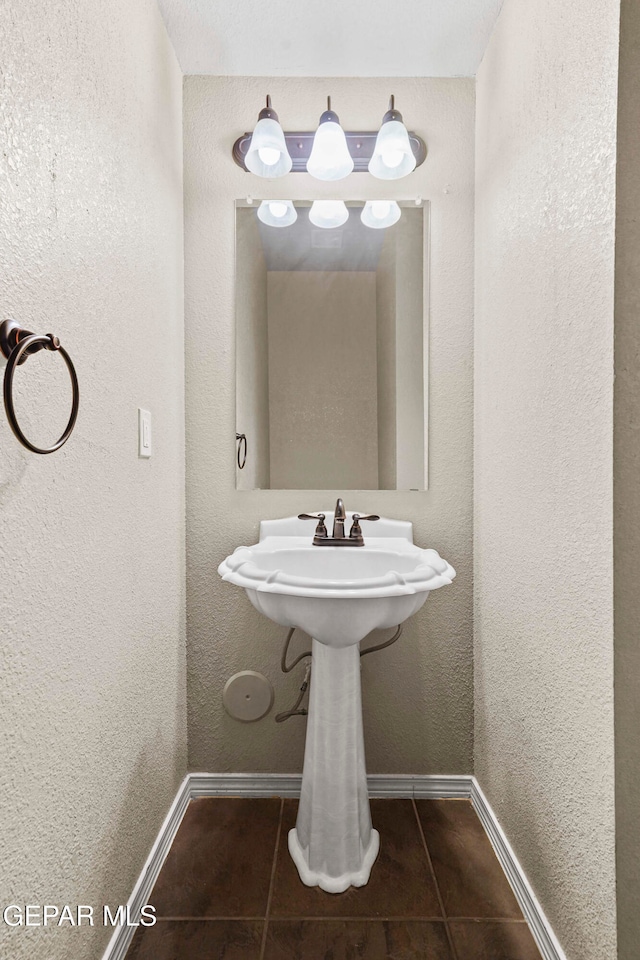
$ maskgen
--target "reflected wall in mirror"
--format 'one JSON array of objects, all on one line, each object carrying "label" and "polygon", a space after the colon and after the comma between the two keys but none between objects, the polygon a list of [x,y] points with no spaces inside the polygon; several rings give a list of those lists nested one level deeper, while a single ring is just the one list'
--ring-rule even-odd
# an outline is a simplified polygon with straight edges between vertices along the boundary
[{"label": "reflected wall in mirror", "polygon": [[[236,467],[237,489],[426,490],[426,345],[425,297],[428,207],[380,200],[378,207],[354,201],[328,208],[310,202],[256,201],[236,203],[236,432],[246,436],[247,457],[243,470]],[[317,225],[323,222],[340,223],[329,228]]]}]

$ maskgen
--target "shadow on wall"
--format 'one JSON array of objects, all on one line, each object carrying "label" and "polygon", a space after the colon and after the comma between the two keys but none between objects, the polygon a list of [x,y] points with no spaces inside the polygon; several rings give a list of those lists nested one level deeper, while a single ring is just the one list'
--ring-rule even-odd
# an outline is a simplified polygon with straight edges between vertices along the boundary
[{"label": "shadow on wall", "polygon": [[[466,710],[466,698],[448,684],[452,635],[438,626],[446,617],[449,601],[444,592],[433,591],[423,608],[405,623],[402,636],[394,646],[363,659],[362,668],[363,719],[368,773],[396,773],[437,774],[444,770],[449,774],[464,774],[469,772],[467,764],[453,762],[446,757],[442,745],[449,740],[471,739]],[[362,643],[362,647],[377,643],[391,635],[391,631],[376,631]],[[442,692],[449,687],[447,711],[440,707]]]},{"label": "shadow on wall", "polygon": [[[20,490],[21,482],[27,470],[29,456],[33,457],[13,436],[5,420],[0,426],[0,510],[7,506]],[[4,376],[4,364],[0,370],[0,376]]]},{"label": "shadow on wall", "polygon": [[[171,757],[171,743],[167,742],[158,730],[153,740],[145,749],[139,752],[123,791],[122,800],[115,823],[101,825],[106,835],[102,837],[98,849],[109,851],[109,856],[101,862],[99,880],[95,885],[95,889],[107,891],[107,901],[113,913],[115,907],[126,902],[144,865],[144,861],[132,860],[131,851],[139,848],[141,821],[148,836],[144,859],[146,859],[182,779],[184,766],[182,758],[178,755]],[[149,794],[145,786],[158,780],[158,770],[162,769],[164,782],[167,782],[167,764],[173,762],[173,776],[174,790],[170,795],[157,797]],[[101,944],[103,950],[113,931],[108,927],[103,930]],[[102,912],[104,904],[93,904],[95,916]],[[105,764],[105,776],[109,776],[109,766]]]}]

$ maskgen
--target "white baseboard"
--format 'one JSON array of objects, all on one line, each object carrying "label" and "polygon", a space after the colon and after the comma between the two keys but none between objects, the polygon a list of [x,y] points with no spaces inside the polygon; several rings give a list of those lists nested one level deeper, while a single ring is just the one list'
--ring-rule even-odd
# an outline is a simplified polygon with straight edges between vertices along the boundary
[{"label": "white baseboard", "polygon": [[[298,774],[215,774],[193,773],[189,775],[192,798],[218,796],[261,797],[275,796],[297,798],[300,794],[302,776]],[[374,774],[367,777],[369,795],[376,798],[393,797],[452,798],[471,798],[473,777],[467,775],[453,776]]]},{"label": "white baseboard", "polygon": [[[468,775],[437,776],[429,775],[393,775],[371,775],[367,777],[370,796],[376,798],[410,797],[432,799],[445,798],[470,799],[489,838],[531,930],[543,960],[567,960],[495,815],[475,778]],[[134,921],[138,918],[141,908],[147,901],[191,799],[220,796],[255,797],[296,797],[300,795],[301,775],[275,774],[218,774],[192,773],[185,776],[129,899],[129,914]],[[137,928],[124,926],[116,928],[103,956],[103,960],[123,960]]]},{"label": "white baseboard", "polygon": [[566,960],[566,956],[559,943],[507,838],[477,781],[474,776],[471,794],[472,804],[491,842],[497,857],[510,884],[525,918],[528,923],[543,960]]},{"label": "white baseboard", "polygon": [[[148,903],[148,899],[191,799],[190,778],[188,774],[179,786],[176,796],[162,825],[128,901],[128,914],[132,921],[137,921],[140,915],[141,907]],[[136,927],[116,926],[103,956],[103,960],[123,960],[136,931]]]}]

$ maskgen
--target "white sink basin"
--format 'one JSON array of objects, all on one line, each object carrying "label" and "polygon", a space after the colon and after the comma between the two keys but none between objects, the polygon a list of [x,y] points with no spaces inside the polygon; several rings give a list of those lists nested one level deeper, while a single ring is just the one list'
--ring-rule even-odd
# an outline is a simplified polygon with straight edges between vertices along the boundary
[{"label": "white sink basin", "polygon": [[[322,644],[339,647],[357,643],[373,630],[395,626],[407,619],[423,605],[430,591],[452,582],[456,571],[434,550],[423,550],[412,543],[410,523],[385,519],[375,522],[362,521],[365,547],[318,547],[312,545],[312,531],[308,523],[294,518],[262,522],[260,543],[250,547],[241,546],[220,565],[218,572],[223,579],[245,588],[253,605],[270,619],[284,626],[298,626]],[[326,511],[327,524],[333,523],[333,511]],[[347,523],[351,522],[352,514],[347,514]]]},{"label": "white sink basin", "polygon": [[[361,521],[365,546],[312,546],[313,530],[306,521],[295,517],[261,523],[259,544],[239,547],[219,567],[218,573],[225,580],[244,588],[254,606],[273,621],[287,627],[300,627],[312,636],[312,673],[302,786],[296,826],[288,835],[289,850],[303,882],[334,894],[367,882],[379,848],[379,834],[371,825],[365,768],[358,643],[374,629],[395,627],[416,612],[425,602],[430,591],[452,582],[456,571],[433,550],[423,550],[413,544],[411,523],[391,520]],[[324,511],[328,529],[333,523],[334,511]],[[353,514],[348,512],[346,522],[351,525]]]}]

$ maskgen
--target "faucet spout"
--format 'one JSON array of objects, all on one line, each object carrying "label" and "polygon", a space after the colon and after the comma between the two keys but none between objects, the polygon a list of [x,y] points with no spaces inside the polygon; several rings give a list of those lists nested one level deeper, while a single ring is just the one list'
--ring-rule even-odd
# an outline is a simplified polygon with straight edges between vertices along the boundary
[{"label": "faucet spout", "polygon": [[313,541],[313,546],[326,546],[335,547],[348,546],[361,547],[365,545],[359,520],[374,521],[380,520],[379,516],[374,514],[360,515],[354,512],[352,526],[348,536],[345,535],[346,512],[342,499],[338,498],[335,508],[332,536],[328,537],[326,527],[324,523],[325,513],[313,514],[298,514],[298,520],[314,520],[318,521]]}]

